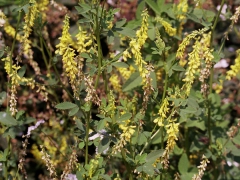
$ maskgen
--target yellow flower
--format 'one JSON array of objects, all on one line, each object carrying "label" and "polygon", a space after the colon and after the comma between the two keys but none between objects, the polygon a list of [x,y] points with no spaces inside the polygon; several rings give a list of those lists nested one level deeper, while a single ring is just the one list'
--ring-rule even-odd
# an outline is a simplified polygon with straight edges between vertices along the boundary
[{"label": "yellow flower", "polygon": [[172,28],[171,24],[170,24],[164,20],[162,19],[164,18],[162,18],[158,16],[158,17],[155,18],[156,21],[161,23],[164,28],[169,35],[169,36],[173,36],[176,35],[176,28]]},{"label": "yellow flower", "polygon": [[[9,23],[7,19],[7,18],[4,13],[0,10],[0,19],[2,23],[1,25],[5,26],[4,27],[5,32],[10,36],[13,38],[15,37],[16,31]],[[17,40],[21,42],[22,37],[21,39],[21,37],[17,32],[16,39]]]},{"label": "yellow flower", "polygon": [[124,123],[119,125],[119,128],[123,131],[121,135],[121,139],[122,137],[125,141],[130,142],[131,138],[132,135],[134,134],[136,126],[130,125],[131,120],[130,122],[130,120],[125,120]]},{"label": "yellow flower", "polygon": [[169,156],[171,152],[174,148],[176,143],[176,140],[178,140],[177,135],[179,131],[179,123],[175,123],[176,119],[174,120],[170,120],[168,121],[168,125],[166,125],[167,133],[168,136],[167,145],[164,152],[162,156],[163,160],[161,162],[164,166],[165,169],[169,168],[168,167],[169,160],[168,162]]},{"label": "yellow flower", "polygon": [[201,61],[199,54],[199,52],[201,48],[201,43],[197,40],[193,46],[193,50],[190,54],[189,52],[189,58],[188,67],[185,73],[185,78],[182,80],[185,81],[184,88],[186,91],[186,95],[188,96],[190,92],[191,88],[195,78],[195,74],[200,71],[200,67]]},{"label": "yellow flower", "polygon": [[27,13],[24,18],[25,22],[23,28],[24,33],[22,42],[23,44],[22,43],[23,49],[23,51],[26,56],[28,56],[29,52],[29,51],[31,48],[31,41],[28,39],[31,33],[33,25],[34,25],[34,21],[36,17],[38,12],[39,12],[38,10],[38,6],[35,0],[31,0],[28,2],[33,4],[29,7],[28,13]]},{"label": "yellow flower", "polygon": [[188,1],[186,0],[180,0],[179,4],[177,6],[178,13],[177,18],[182,21],[183,20],[186,18],[186,14],[188,10]]},{"label": "yellow flower", "polygon": [[240,70],[240,49],[235,52],[237,52],[237,56],[235,60],[235,64],[230,66],[231,70],[227,71],[226,79],[230,80],[231,78],[237,75],[238,72],[239,74]]},{"label": "yellow flower", "polygon": [[60,53],[58,54],[62,55],[63,67],[66,73],[70,80],[70,83],[74,92],[74,96],[77,98],[78,97],[77,92],[77,88],[76,79],[78,72],[77,63],[74,58],[75,54],[75,50],[70,47],[71,44],[69,43],[72,42],[71,36],[68,31],[69,31],[69,17],[66,15],[65,17],[62,35],[63,36],[58,39],[60,39],[60,43],[56,46],[57,48],[56,53]]},{"label": "yellow flower", "polygon": [[80,53],[86,52],[87,50],[86,48],[92,44],[92,41],[90,36],[87,36],[87,32],[82,30],[82,29],[79,25],[79,32],[76,36],[77,40],[77,51]]},{"label": "yellow flower", "polygon": [[193,31],[193,32],[185,37],[182,42],[179,46],[179,47],[177,51],[176,57],[180,59],[183,58],[184,58],[184,52],[186,48],[186,47],[190,42],[190,41],[196,37],[196,36],[201,35],[206,31],[208,30],[208,28],[204,28],[202,29]]},{"label": "yellow flower", "polygon": [[111,83],[113,87],[117,92],[121,92],[122,90],[118,76],[119,75],[113,74],[110,78],[109,80]]},{"label": "yellow flower", "polygon": [[168,105],[169,107],[169,103],[167,98],[165,98],[160,108],[158,113],[159,115],[160,116],[153,121],[153,122],[158,124],[159,127],[164,126],[164,120],[167,116],[167,114],[169,110]]}]

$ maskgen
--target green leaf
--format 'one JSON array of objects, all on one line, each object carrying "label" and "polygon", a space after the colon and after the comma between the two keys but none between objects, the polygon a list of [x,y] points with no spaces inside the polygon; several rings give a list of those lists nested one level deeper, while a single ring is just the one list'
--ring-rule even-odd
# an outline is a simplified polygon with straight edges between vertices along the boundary
[{"label": "green leaf", "polygon": [[125,92],[130,90],[136,87],[141,85],[142,79],[139,73],[140,72],[136,72],[134,73],[130,76],[130,77],[125,83],[123,86],[123,91]]},{"label": "green leaf", "polygon": [[160,15],[162,11],[165,7],[165,0],[157,0],[158,10],[159,8],[159,13]]},{"label": "green leaf", "polygon": [[137,7],[136,14],[136,19],[141,19],[141,15],[145,7],[145,2],[144,1],[140,1],[140,2]]},{"label": "green leaf", "polygon": [[148,5],[156,14],[160,15],[160,13],[161,13],[159,8],[157,4],[152,0],[145,0],[145,1]]},{"label": "green leaf", "polygon": [[124,114],[118,119],[116,120],[119,122],[127,120],[131,118],[132,116],[132,114],[130,113],[126,113]]},{"label": "green leaf", "polygon": [[73,103],[69,102],[64,102],[57,104],[55,107],[55,108],[63,110],[75,108],[77,105]]},{"label": "green leaf", "polygon": [[173,153],[177,155],[181,155],[183,153],[183,149],[178,147],[178,145],[175,145],[173,151]]},{"label": "green leaf", "polygon": [[149,175],[152,176],[150,175],[154,175],[155,171],[154,172],[154,168],[152,164],[153,163],[145,163],[144,165],[140,166],[139,166],[135,169],[139,172],[144,172]]},{"label": "green leaf", "polygon": [[107,66],[107,73],[111,73],[112,71],[112,65],[108,65],[110,66]]},{"label": "green leaf", "polygon": [[18,71],[18,75],[22,78],[24,75],[26,71],[26,67],[28,66],[25,65],[21,67]]},{"label": "green leaf", "polygon": [[3,162],[7,161],[7,156],[9,152],[7,148],[3,151],[5,152],[0,151],[0,163],[2,161]]},{"label": "green leaf", "polygon": [[97,129],[99,131],[103,129],[106,125],[106,119],[102,119],[104,120],[101,120],[98,122]]},{"label": "green leaf", "polygon": [[126,22],[126,19],[124,18],[119,20],[118,20],[115,25],[117,28],[121,28]]},{"label": "green leaf", "polygon": [[0,112],[0,123],[1,123],[8,126],[16,126],[18,124],[15,118],[12,117],[9,113],[5,112]]},{"label": "green leaf", "polygon": [[202,131],[206,130],[206,127],[204,121],[192,120],[188,121],[187,120],[186,126],[189,127],[195,127],[201,129]]},{"label": "green leaf", "polygon": [[109,44],[113,43],[114,39],[114,35],[113,31],[109,30],[107,34],[107,43]]},{"label": "green leaf", "polygon": [[138,137],[138,145],[142,145],[147,142],[147,141],[151,134],[150,132],[145,131],[141,133],[140,133]]},{"label": "green leaf", "polygon": [[177,64],[174,64],[172,67],[173,70],[178,71],[185,71],[185,69],[181,66]]},{"label": "green leaf", "polygon": [[111,180],[110,176],[105,174],[103,175],[104,174],[100,174],[101,179],[107,180]]},{"label": "green leaf", "polygon": [[23,123],[24,124],[29,124],[36,121],[36,119],[32,117],[27,117]]},{"label": "green leaf", "polygon": [[85,132],[85,126],[84,128],[82,121],[81,123],[80,119],[76,119],[75,121],[76,121],[77,128],[82,131]]},{"label": "green leaf", "polygon": [[152,86],[154,89],[155,91],[157,88],[157,82],[156,73],[154,72],[150,72],[150,78],[153,80],[151,82]]},{"label": "green leaf", "polygon": [[151,152],[147,155],[146,160],[147,163],[151,163],[155,162],[157,158],[161,157],[164,151],[163,149],[159,149],[161,150],[156,150]]},{"label": "green leaf", "polygon": [[110,143],[110,139],[108,137],[104,137],[100,142],[98,148],[98,153],[102,153],[104,151],[109,147]]},{"label": "green leaf", "polygon": [[146,162],[147,153],[145,153],[141,155],[139,154],[137,154],[135,158],[135,163],[137,164],[141,164],[145,162]]},{"label": "green leaf", "polygon": [[120,28],[115,28],[116,31],[121,34],[129,37],[135,37],[135,31],[133,29],[126,27],[122,27]]},{"label": "green leaf", "polygon": [[5,100],[7,96],[7,93],[4,91],[0,93],[0,107],[2,105]]},{"label": "green leaf", "polygon": [[190,166],[188,158],[186,153],[183,153],[179,161],[178,165],[178,169],[181,174],[186,173],[184,172],[188,172],[189,164]]},{"label": "green leaf", "polygon": [[85,145],[85,143],[84,142],[80,142],[78,145],[79,150],[80,149],[83,149]]},{"label": "green leaf", "polygon": [[70,110],[68,114],[69,116],[73,116],[74,115],[79,111],[79,107],[77,106],[76,106]]},{"label": "green leaf", "polygon": [[16,117],[17,121],[25,112],[26,111],[21,110],[17,112]]},{"label": "green leaf", "polygon": [[127,68],[130,66],[124,62],[115,62],[113,63],[112,64],[112,65],[118,68]]}]

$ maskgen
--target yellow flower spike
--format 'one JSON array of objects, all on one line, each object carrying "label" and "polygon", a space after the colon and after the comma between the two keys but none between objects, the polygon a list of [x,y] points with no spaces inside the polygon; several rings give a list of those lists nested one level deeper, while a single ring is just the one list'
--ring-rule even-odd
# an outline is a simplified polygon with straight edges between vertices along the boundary
[{"label": "yellow flower spike", "polygon": [[230,66],[231,70],[227,71],[226,79],[230,80],[232,78],[236,76],[240,71],[240,49],[236,51],[237,55],[237,56],[235,60],[235,64]]},{"label": "yellow flower spike", "polygon": [[160,116],[153,121],[153,122],[159,124],[157,125],[161,127],[164,126],[164,120],[167,116],[168,111],[169,113],[169,107],[168,109],[169,103],[167,98],[165,98],[160,108],[158,113],[159,115]]},{"label": "yellow flower spike", "polygon": [[35,0],[31,0],[28,2],[32,4],[29,8],[28,12],[25,16],[24,18],[25,22],[24,27],[23,25],[23,29],[24,33],[22,43],[23,41],[22,47],[23,45],[23,52],[27,57],[31,48],[31,41],[28,39],[32,31],[32,28],[34,24],[34,21],[36,17],[38,12],[39,12],[38,10],[38,6]]},{"label": "yellow flower spike", "polygon": [[182,80],[185,82],[184,87],[186,91],[186,95],[188,96],[193,83],[195,78],[195,74],[200,71],[200,67],[201,61],[199,54],[199,52],[201,48],[201,43],[197,40],[193,46],[193,50],[190,54],[189,52],[189,58],[188,67],[185,74],[185,78]]},{"label": "yellow flower spike", "polygon": [[177,51],[176,57],[180,59],[183,58],[184,58],[184,52],[186,48],[186,47],[190,42],[193,39],[197,36],[200,35],[204,34],[206,30],[207,32],[208,28],[204,28],[202,29],[193,31],[193,32],[185,37],[182,42],[179,46],[179,47]]},{"label": "yellow flower spike", "polygon": [[58,54],[62,55],[63,67],[66,73],[70,80],[70,83],[74,92],[74,97],[77,98],[78,98],[77,91],[77,82],[76,78],[78,73],[77,63],[74,58],[75,54],[75,50],[70,47],[72,40],[71,36],[69,32],[69,18],[66,14],[64,21],[64,24],[62,33],[62,37],[58,38],[60,39],[60,43],[55,47],[57,48],[56,53],[60,53]]},{"label": "yellow flower spike", "polygon": [[111,83],[113,87],[117,92],[121,92],[122,90],[118,76],[119,75],[113,74],[110,78],[109,80]]},{"label": "yellow flower spike", "polygon": [[82,30],[82,29],[79,25],[79,32],[76,36],[77,40],[77,51],[80,53],[87,52],[87,49],[86,48],[91,45],[92,45],[92,41],[88,35],[87,37],[87,32]]},{"label": "yellow flower spike", "polygon": [[179,123],[175,123],[176,119],[173,120],[169,120],[167,125],[164,127],[166,127],[168,136],[167,145],[164,152],[162,156],[163,160],[161,162],[164,166],[165,170],[166,169],[168,168],[169,160],[168,162],[169,156],[171,152],[174,148],[176,144],[176,140],[178,140],[177,135],[179,131]]},{"label": "yellow flower spike", "polygon": [[172,28],[171,24],[167,22],[162,18],[158,16],[158,17],[155,18],[156,21],[160,23],[161,23],[165,30],[166,30],[167,34],[169,34],[169,36],[175,36],[176,34],[176,28]]},{"label": "yellow flower spike", "polygon": [[[9,23],[7,19],[7,18],[4,13],[0,10],[0,19],[2,23],[3,24],[0,24],[1,27],[1,25],[5,27],[4,28],[4,29],[7,34],[13,38],[15,37],[16,31]],[[20,34],[17,33],[16,37],[16,41],[17,39],[20,43],[22,39],[22,37],[20,35]]]},{"label": "yellow flower spike", "polygon": [[182,21],[186,19],[186,14],[188,10],[188,1],[186,0],[180,0],[179,4],[177,5],[177,9],[179,12],[179,14],[177,16],[178,19]]}]

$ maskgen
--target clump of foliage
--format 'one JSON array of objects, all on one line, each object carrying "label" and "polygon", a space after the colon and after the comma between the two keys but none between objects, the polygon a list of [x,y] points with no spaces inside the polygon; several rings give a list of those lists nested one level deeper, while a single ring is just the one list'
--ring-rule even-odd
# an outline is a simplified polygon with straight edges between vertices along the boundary
[{"label": "clump of foliage", "polygon": [[[29,178],[42,179],[130,179],[182,179],[186,180],[213,179],[240,179],[239,166],[240,161],[239,144],[240,135],[239,130],[240,125],[239,114],[232,114],[234,108],[238,111],[239,94],[235,84],[239,86],[240,72],[240,51],[230,45],[231,50],[226,46],[230,36],[235,35],[239,41],[240,36],[237,28],[240,11],[240,6],[222,15],[223,7],[230,7],[230,2],[222,0],[217,11],[212,1],[197,0],[193,1],[181,0],[177,3],[160,0],[142,0],[135,4],[135,16],[131,18],[132,10],[127,17],[127,1],[116,4],[98,0],[73,2],[67,5],[47,0],[24,0],[26,1],[1,2],[2,8],[0,12],[0,45],[1,55],[0,122],[1,141],[0,150],[0,178],[25,179]],[[220,62],[225,62],[227,58],[235,60],[231,66],[221,66]],[[219,31],[217,27],[227,23],[225,30]],[[229,94],[227,90],[231,83],[234,90]]]}]

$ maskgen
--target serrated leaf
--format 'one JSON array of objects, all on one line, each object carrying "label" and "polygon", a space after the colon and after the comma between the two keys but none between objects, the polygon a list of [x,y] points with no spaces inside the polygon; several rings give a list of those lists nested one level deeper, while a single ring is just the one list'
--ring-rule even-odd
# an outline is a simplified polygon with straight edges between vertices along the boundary
[{"label": "serrated leaf", "polygon": [[155,162],[156,159],[162,156],[162,155],[164,151],[163,149],[159,149],[161,150],[156,150],[151,152],[147,155],[146,160],[147,163],[151,163]]},{"label": "serrated leaf", "polygon": [[77,105],[73,103],[69,102],[64,102],[57,104],[55,107],[55,108],[63,110],[71,109],[76,107]]},{"label": "serrated leaf", "polygon": [[118,20],[115,25],[118,29],[119,28],[123,26],[126,22],[126,19],[124,18],[119,20]]},{"label": "serrated leaf", "polygon": [[179,158],[178,169],[181,174],[182,174],[188,171],[189,165],[189,161],[186,153],[183,153],[180,159]]},{"label": "serrated leaf", "polygon": [[85,129],[82,122],[81,123],[80,119],[76,119],[75,121],[76,121],[77,128],[82,131],[85,132]]},{"label": "serrated leaf", "polygon": [[69,111],[68,115],[71,116],[75,115],[79,110],[79,107],[77,106],[73,108]]},{"label": "serrated leaf", "polygon": [[192,120],[191,121],[187,121],[186,126],[189,127],[195,127],[201,129],[202,131],[206,130],[206,127],[204,121]]},{"label": "serrated leaf", "polygon": [[155,13],[160,15],[160,9],[159,9],[157,4],[152,0],[145,0],[145,1],[149,6]]},{"label": "serrated leaf", "polygon": [[133,29],[126,27],[122,27],[120,28],[115,28],[116,31],[121,34],[129,37],[135,37],[135,31]]},{"label": "serrated leaf", "polygon": [[132,114],[130,113],[126,113],[124,114],[118,119],[117,120],[118,122],[121,121],[129,120],[132,116]]},{"label": "serrated leaf", "polygon": [[134,72],[136,73],[133,73],[130,77],[125,83],[123,86],[123,91],[125,92],[130,90],[136,87],[141,85],[142,79],[139,73],[138,72]]},{"label": "serrated leaf", "polygon": [[124,62],[115,62],[113,63],[112,64],[112,65],[118,68],[127,68],[130,66]]},{"label": "serrated leaf", "polygon": [[185,71],[185,69],[181,66],[177,64],[176,64],[172,66],[172,69],[176,71]]},{"label": "serrated leaf", "polygon": [[99,131],[103,129],[106,124],[106,119],[102,119],[104,120],[101,120],[98,122],[97,129]]},{"label": "serrated leaf", "polygon": [[18,124],[15,118],[12,117],[9,113],[5,112],[0,112],[0,123],[1,123],[8,126],[16,126]]}]

